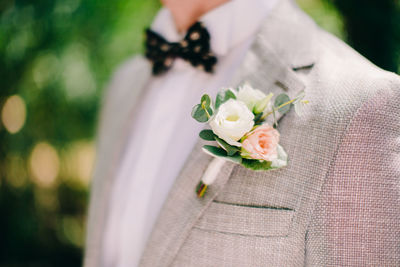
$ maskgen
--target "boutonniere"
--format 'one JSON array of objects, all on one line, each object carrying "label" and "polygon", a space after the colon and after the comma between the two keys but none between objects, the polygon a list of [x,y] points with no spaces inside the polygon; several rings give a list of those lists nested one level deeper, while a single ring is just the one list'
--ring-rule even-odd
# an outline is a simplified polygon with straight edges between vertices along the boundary
[{"label": "boutonniere", "polygon": [[282,146],[279,145],[280,134],[277,129],[276,113],[286,114],[293,106],[297,114],[300,114],[303,106],[309,102],[304,99],[305,93],[303,91],[291,100],[288,95],[283,93],[279,95],[272,102],[273,93],[266,94],[259,90],[253,88],[247,83],[236,89],[229,88],[220,90],[217,95],[215,101],[211,100],[210,96],[206,94],[202,96],[200,104],[193,107],[192,113],[192,117],[202,123],[208,123],[211,129],[202,130],[199,134],[200,138],[213,142],[213,145],[207,145],[203,146],[203,151],[215,157],[208,167],[203,176],[196,189],[197,196],[202,197],[207,189],[213,182],[217,176],[219,170],[226,160],[239,164],[249,169],[257,171],[264,171],[282,168],[287,165],[288,159],[287,154]]}]

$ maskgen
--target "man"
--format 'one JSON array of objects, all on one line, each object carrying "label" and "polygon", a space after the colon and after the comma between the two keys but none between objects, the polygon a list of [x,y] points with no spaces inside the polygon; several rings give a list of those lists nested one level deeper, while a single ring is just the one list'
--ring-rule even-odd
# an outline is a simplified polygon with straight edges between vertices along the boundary
[{"label": "man", "polygon": [[[139,56],[123,65],[116,73],[104,99],[98,142],[98,155],[93,184],[89,217],[85,266],[396,266],[400,265],[400,184],[400,80],[397,75],[379,69],[342,42],[321,29],[290,0],[206,0],[164,0],[165,8],[160,11],[148,33],[147,58]],[[220,87],[233,87],[245,81],[266,92],[285,93],[292,97],[304,90],[309,104],[299,118],[291,111],[280,119],[281,143],[289,155],[289,166],[275,171],[254,172],[232,163],[225,163],[204,198],[198,198],[193,190],[212,159],[201,151],[202,144],[197,135],[202,126],[190,118],[190,111],[204,92],[214,95]],[[210,47],[205,42],[198,51],[206,50],[206,61],[198,63],[178,53],[166,58],[153,57],[154,53],[177,47],[185,50],[188,42],[206,39],[210,35]]]}]

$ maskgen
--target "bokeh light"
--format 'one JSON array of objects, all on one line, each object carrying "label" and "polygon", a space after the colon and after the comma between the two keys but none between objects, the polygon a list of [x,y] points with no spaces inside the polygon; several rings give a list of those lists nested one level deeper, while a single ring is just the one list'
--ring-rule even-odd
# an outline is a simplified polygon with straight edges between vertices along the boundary
[{"label": "bokeh light", "polygon": [[82,246],[83,244],[83,228],[80,222],[77,218],[70,216],[64,216],[59,224],[59,227],[58,234],[61,240],[62,240],[66,243],[70,243],[78,247]]},{"label": "bokeh light", "polygon": [[54,53],[49,52],[38,56],[35,60],[32,69],[33,79],[37,88],[42,88],[48,85],[51,81],[55,81],[58,77],[60,70],[60,64],[58,59]]},{"label": "bokeh light", "polygon": [[52,188],[35,187],[34,192],[34,198],[36,207],[38,210],[55,211],[56,211],[59,206],[59,203],[57,197],[57,191]]},{"label": "bokeh light", "polygon": [[94,143],[91,141],[80,140],[72,143],[68,146],[64,153],[63,158],[63,163],[65,167],[65,177],[68,177],[67,183],[71,181],[80,185],[86,188],[88,187],[91,177],[95,156],[95,152]]},{"label": "bokeh light", "polygon": [[26,105],[24,100],[18,95],[11,95],[5,102],[2,109],[1,114],[2,122],[4,126],[9,133],[14,134],[21,130],[25,123],[26,117]]},{"label": "bokeh light", "polygon": [[89,186],[95,155],[94,137],[102,91],[108,83],[116,67],[143,49],[143,29],[149,26],[160,5],[159,0],[117,0],[109,1],[87,0],[26,1],[5,0],[0,5],[0,74],[2,85],[0,92],[0,209],[2,216],[0,227],[3,231],[0,240],[0,266],[81,266],[82,261],[85,217],[87,213]]},{"label": "bokeh light", "polygon": [[7,156],[6,160],[6,164],[5,167],[7,183],[13,187],[16,188],[22,188],[28,185],[28,181],[29,183],[27,170],[26,168],[25,161],[20,155],[16,154],[11,154],[11,153]]},{"label": "bokeh light", "polygon": [[88,98],[93,97],[96,91],[96,83],[93,76],[89,66],[89,52],[87,46],[81,43],[74,43],[68,46],[64,52],[62,60],[65,67],[63,71],[63,78],[64,88],[66,95],[69,100],[73,100],[81,98]]},{"label": "bokeh light", "polygon": [[49,144],[44,142],[36,144],[31,153],[29,161],[29,165],[32,179],[34,183],[35,183],[39,186],[47,188],[54,185],[59,172],[59,168],[60,162],[58,154],[55,148]]}]

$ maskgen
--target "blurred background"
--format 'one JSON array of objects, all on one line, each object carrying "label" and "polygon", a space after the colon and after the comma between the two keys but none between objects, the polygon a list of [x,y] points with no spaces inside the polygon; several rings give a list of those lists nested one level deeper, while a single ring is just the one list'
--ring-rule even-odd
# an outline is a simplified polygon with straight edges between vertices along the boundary
[{"label": "blurred background", "polygon": [[[34,0],[0,0],[0,7],[0,236],[0,266],[81,266],[83,253],[86,214],[91,174],[95,153],[95,134],[100,98],[114,68],[125,60],[143,49],[143,29],[149,25],[160,6],[158,0]],[[400,72],[400,2],[395,0],[298,0],[299,5],[316,20],[319,25],[344,40],[380,67],[395,72]]]}]

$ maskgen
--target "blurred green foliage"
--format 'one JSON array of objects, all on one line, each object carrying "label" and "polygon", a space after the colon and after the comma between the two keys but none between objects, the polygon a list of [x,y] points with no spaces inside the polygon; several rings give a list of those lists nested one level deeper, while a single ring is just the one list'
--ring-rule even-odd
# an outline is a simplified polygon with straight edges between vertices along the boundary
[{"label": "blurred green foliage", "polygon": [[[150,24],[153,16],[159,7],[159,2],[155,0],[142,1],[138,0],[125,1],[69,0],[3,0],[0,4],[0,71],[1,88],[0,93],[0,108],[4,104],[8,96],[18,94],[26,103],[26,122],[22,129],[14,134],[10,134],[0,122],[0,210],[2,217],[0,221],[0,266],[81,266],[84,225],[88,197],[86,184],[67,172],[63,156],[69,149],[72,142],[83,140],[89,144],[94,135],[100,95],[114,67],[134,53],[139,52],[142,48],[142,29]],[[45,142],[55,149],[60,164],[55,181],[50,185],[44,185],[32,177],[30,162],[32,150],[38,142]],[[46,165],[46,149],[42,160]]]},{"label": "blurred green foliage", "polygon": [[325,0],[332,1],[341,13],[346,27],[347,37],[347,41],[358,51],[377,65],[387,70],[395,72],[400,72],[399,64],[400,60],[400,1],[396,0],[365,0],[361,1],[337,0]]},{"label": "blurred green foliage", "polygon": [[[101,93],[115,67],[133,54],[142,51],[143,29],[151,23],[153,17],[160,5],[157,0],[104,1],[90,0],[2,0],[0,4],[0,112],[2,116],[0,123],[0,210],[2,217],[0,221],[0,266],[81,266],[88,193],[88,178],[93,161],[94,149],[93,142]],[[367,57],[372,59],[376,64],[393,71],[399,70],[399,4],[390,0],[370,1],[340,0],[298,0],[299,4],[324,28],[343,39],[347,39]],[[12,132],[7,124],[7,118],[23,118],[22,127]],[[14,101],[8,101],[13,94],[21,97]]]}]

